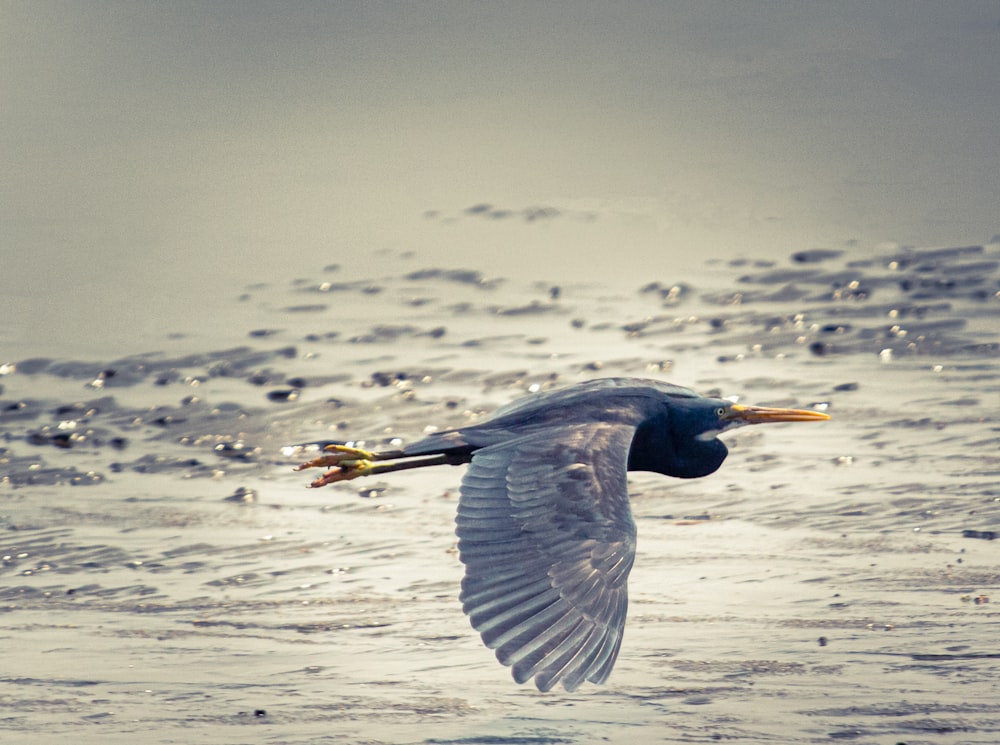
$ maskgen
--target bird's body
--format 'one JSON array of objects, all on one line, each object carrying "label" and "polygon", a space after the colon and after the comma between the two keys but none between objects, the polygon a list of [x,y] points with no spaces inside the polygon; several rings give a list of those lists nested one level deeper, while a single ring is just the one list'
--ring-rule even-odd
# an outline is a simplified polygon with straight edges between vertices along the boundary
[{"label": "bird's body", "polygon": [[[405,456],[427,455],[449,451],[474,453],[478,449],[540,432],[560,433],[558,439],[577,427],[609,429],[622,428],[642,432],[642,438],[655,431],[668,431],[660,426],[666,417],[681,418],[711,402],[713,409],[732,404],[727,400],[702,398],[689,389],[657,381],[617,378],[595,380],[526,397],[500,408],[485,421],[458,429],[434,434],[403,449]],[[694,469],[696,473],[689,473],[673,455],[676,450],[671,442],[650,450],[661,456],[655,459],[643,458],[643,447],[636,448],[635,462],[629,462],[628,470],[647,470],[680,477],[704,476],[716,470],[726,455],[725,446],[718,440],[714,448],[721,457]]]},{"label": "bird's body", "polygon": [[627,578],[635,556],[636,532],[627,492],[627,471],[651,471],[679,478],[705,477],[719,468],[728,452],[716,434],[750,422],[823,420],[827,415],[812,411],[741,406],[723,399],[701,397],[689,389],[653,380],[613,378],[591,381],[524,398],[498,410],[492,417],[470,426],[434,434],[396,452],[370,453],[340,446],[301,467],[333,466],[313,487],[364,475],[446,463],[470,465],[462,481],[456,524],[460,557],[466,568],[460,598],[472,624],[503,664],[510,666],[517,683],[533,678],[540,691],[559,683],[572,691],[584,681],[603,683],[613,667],[621,642],[627,606]]}]

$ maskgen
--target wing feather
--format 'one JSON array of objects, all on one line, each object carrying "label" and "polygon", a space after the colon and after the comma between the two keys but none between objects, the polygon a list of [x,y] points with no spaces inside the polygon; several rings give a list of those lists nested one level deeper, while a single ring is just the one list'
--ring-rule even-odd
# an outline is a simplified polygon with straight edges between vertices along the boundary
[{"label": "wing feather", "polygon": [[593,423],[564,427],[554,427],[484,447],[475,452],[461,488],[461,497],[456,521],[460,555],[466,569],[460,598],[473,626],[520,683],[534,678],[537,687],[544,691],[561,682],[567,690],[575,690],[583,681],[603,682],[610,673],[620,647],[627,607],[627,578],[635,555],[635,530],[626,490],[627,457],[635,427],[625,424]]}]

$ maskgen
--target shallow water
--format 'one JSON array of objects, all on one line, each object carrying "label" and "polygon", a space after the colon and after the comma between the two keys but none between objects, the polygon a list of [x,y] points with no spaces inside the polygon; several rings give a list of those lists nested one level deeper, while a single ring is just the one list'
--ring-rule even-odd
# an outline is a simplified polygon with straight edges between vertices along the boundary
[{"label": "shallow water", "polygon": [[[427,267],[384,277],[348,276],[349,270],[319,266],[309,279],[232,289],[232,301],[195,335],[171,335],[112,359],[67,359],[35,339],[0,364],[0,504],[4,665],[0,680],[0,740],[75,738],[85,742],[265,742],[464,743],[707,742],[993,743],[1000,736],[997,635],[1000,630],[1000,455],[1000,244],[886,253],[802,252],[782,262],[719,262],[690,277],[653,278],[643,287],[538,284],[483,276],[473,269]],[[690,482],[636,474],[630,487],[640,536],[626,636],[608,685],[546,694],[515,685],[469,627],[456,599],[461,576],[452,524],[461,470],[441,468],[306,490],[310,475],[290,471],[321,441],[382,443],[473,420],[521,394],[584,379],[616,375],[653,376],[750,403],[825,407],[834,418],[823,425],[747,429],[728,437],[731,457],[715,476]]]}]

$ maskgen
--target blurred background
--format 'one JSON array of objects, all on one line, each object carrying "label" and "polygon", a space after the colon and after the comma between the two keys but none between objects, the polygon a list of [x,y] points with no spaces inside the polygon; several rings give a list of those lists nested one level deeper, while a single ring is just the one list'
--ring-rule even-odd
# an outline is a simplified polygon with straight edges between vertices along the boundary
[{"label": "blurred background", "polygon": [[985,243],[1000,231],[1000,5],[996,2],[510,2],[468,3],[55,2],[0,2],[0,345],[28,351],[43,342],[62,354],[145,348],[167,333],[198,327],[249,283],[316,275],[333,262],[349,277],[378,277],[425,266],[470,267],[495,276],[606,282],[676,281],[711,257],[776,257],[807,248]]}]

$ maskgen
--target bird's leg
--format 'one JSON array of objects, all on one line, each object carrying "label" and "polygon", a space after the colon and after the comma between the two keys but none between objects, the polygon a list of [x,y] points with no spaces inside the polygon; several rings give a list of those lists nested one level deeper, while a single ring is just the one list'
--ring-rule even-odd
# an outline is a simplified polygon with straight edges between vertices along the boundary
[{"label": "bird's leg", "polygon": [[[342,445],[329,445],[324,448],[326,453],[294,468],[298,471],[314,467],[332,467],[309,485],[313,489],[333,483],[350,480],[358,477],[428,466],[448,464],[456,465],[469,461],[470,456],[464,455],[442,454],[422,457],[418,456],[409,460],[400,460],[407,458],[402,451],[371,452]],[[375,461],[394,461],[377,465]]]}]

